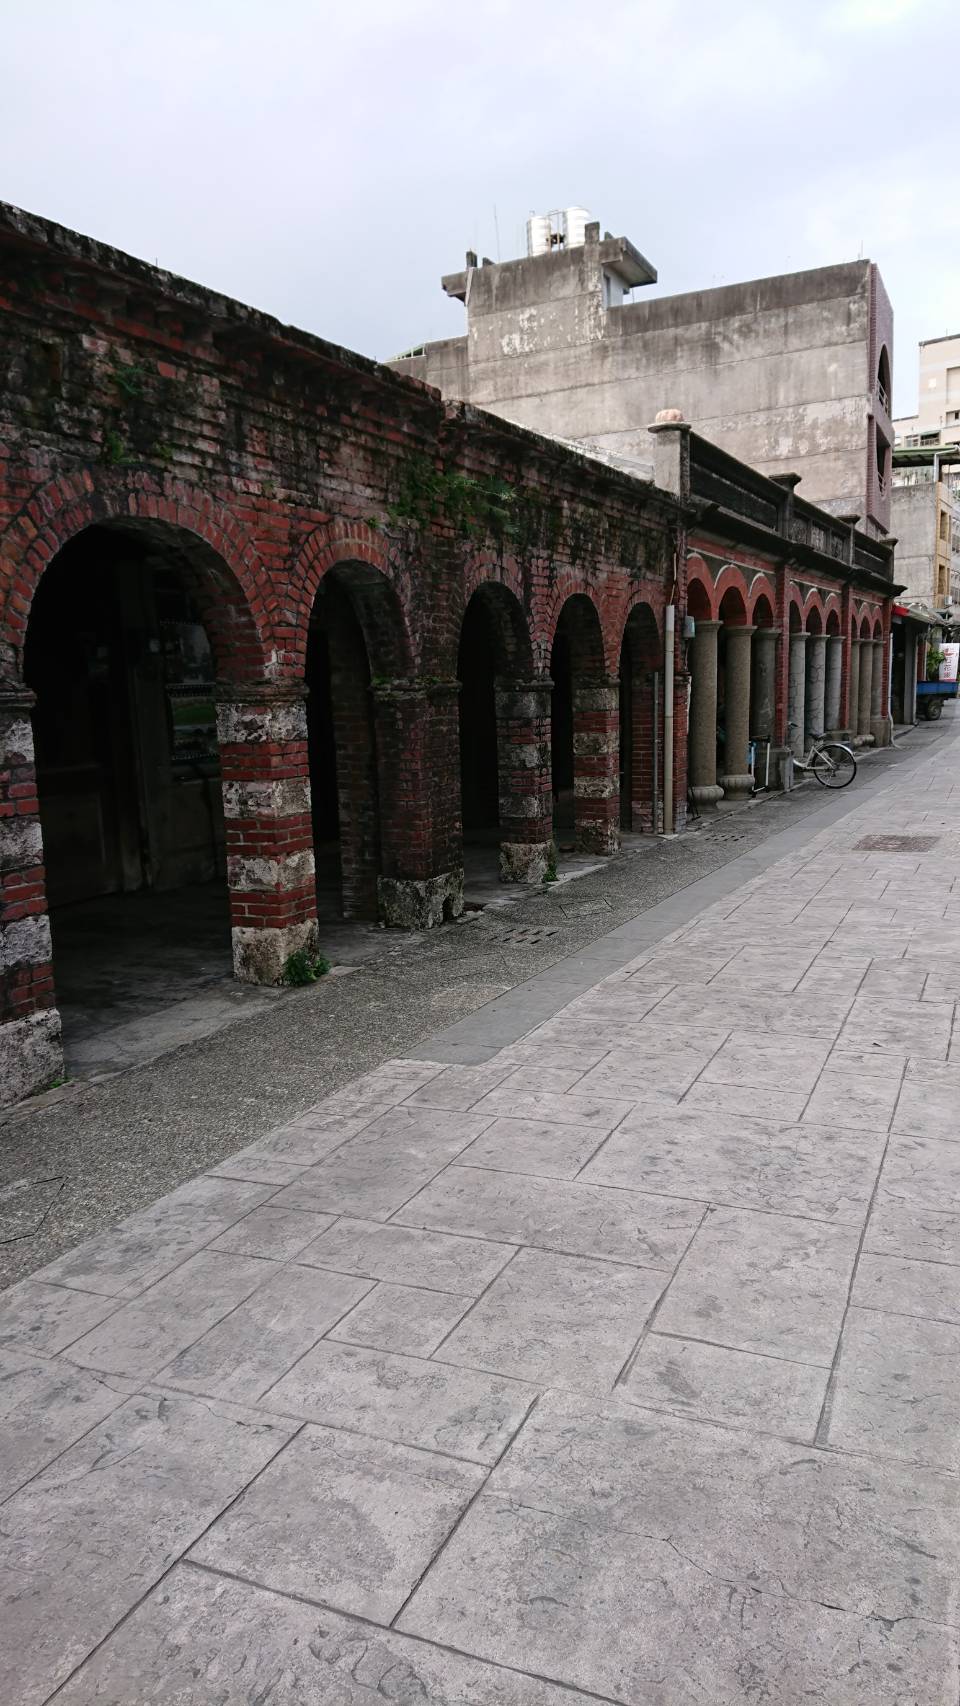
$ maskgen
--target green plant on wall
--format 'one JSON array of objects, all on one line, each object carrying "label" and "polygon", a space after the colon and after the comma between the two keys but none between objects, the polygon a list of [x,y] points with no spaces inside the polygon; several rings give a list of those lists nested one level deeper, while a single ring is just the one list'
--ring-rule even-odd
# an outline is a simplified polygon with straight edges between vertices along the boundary
[{"label": "green plant on wall", "polygon": [[475,476],[460,472],[440,469],[425,455],[408,459],[402,468],[395,497],[386,512],[393,525],[428,525],[435,521],[444,521],[464,538],[489,536],[516,541],[523,533],[523,513],[530,505],[507,480],[491,476]]},{"label": "green plant on wall", "polygon": [[126,466],[131,460],[126,442],[120,432],[115,428],[108,428],[103,435],[101,454],[103,462],[110,466]]},{"label": "green plant on wall", "polygon": [[111,378],[123,397],[129,401],[141,398],[144,393],[145,383],[148,376],[147,370],[142,364],[121,362],[114,356],[111,362]]}]

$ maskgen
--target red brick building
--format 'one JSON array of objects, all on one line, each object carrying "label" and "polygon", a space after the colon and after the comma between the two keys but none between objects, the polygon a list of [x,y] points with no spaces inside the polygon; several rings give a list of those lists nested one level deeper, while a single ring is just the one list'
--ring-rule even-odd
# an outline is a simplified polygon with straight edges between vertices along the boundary
[{"label": "red brick building", "polygon": [[704,803],[716,792],[716,705],[723,698],[726,792],[743,792],[749,734],[784,748],[789,709],[825,707],[830,725],[885,738],[892,551],[668,422],[657,432],[655,485],[456,402],[374,363],[11,207],[0,206],[0,1076],[6,1101],[44,1085],[60,1068],[55,945],[57,909],[85,898],[218,879],[228,888],[236,976],[276,983],[291,952],[315,949],[323,906],[396,924],[437,925],[461,911],[464,839],[498,838],[503,875],[538,882],[547,866],[558,808],[581,846],[613,852],[622,826],[652,830],[662,814],[665,607],[675,608],[673,789],[681,828],[686,800],[688,665],[693,666],[694,791]]}]

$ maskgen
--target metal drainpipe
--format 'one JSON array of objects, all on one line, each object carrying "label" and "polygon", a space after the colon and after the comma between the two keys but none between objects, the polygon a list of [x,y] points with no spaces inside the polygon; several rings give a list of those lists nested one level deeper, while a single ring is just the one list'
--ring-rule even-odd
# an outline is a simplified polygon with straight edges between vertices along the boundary
[{"label": "metal drainpipe", "polygon": [[674,811],[673,800],[674,776],[674,668],[675,606],[671,603],[665,610],[664,723],[663,782],[663,799],[664,803],[663,832],[667,835],[674,834]]}]

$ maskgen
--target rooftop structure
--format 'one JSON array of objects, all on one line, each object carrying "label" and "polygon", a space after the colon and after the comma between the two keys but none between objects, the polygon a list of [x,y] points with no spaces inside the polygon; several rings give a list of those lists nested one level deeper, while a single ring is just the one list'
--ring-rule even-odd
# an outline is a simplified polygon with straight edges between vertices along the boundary
[{"label": "rooftop structure", "polygon": [[838,514],[855,515],[876,535],[889,526],[893,315],[877,267],[868,260],[673,296],[630,296],[657,281],[657,270],[627,238],[603,234],[597,221],[584,222],[581,243],[577,221],[551,214],[531,219],[527,257],[499,263],[468,252],[464,268],[442,278],[442,289],[466,307],[465,335],[420,345],[392,365],[439,388],[444,396],[477,403],[515,422],[585,445],[616,452],[638,466],[650,462],[645,426],[668,397],[697,431],[719,447],[768,474],[800,473],[805,497]]}]

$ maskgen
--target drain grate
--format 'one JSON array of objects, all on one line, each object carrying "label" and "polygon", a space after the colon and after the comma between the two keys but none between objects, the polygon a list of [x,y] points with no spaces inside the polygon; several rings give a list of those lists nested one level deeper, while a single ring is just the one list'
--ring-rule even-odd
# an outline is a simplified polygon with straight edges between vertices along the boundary
[{"label": "drain grate", "polygon": [[854,844],[854,850],[893,853],[903,853],[926,852],[936,845],[941,837],[936,835],[910,835],[881,834],[864,837]]},{"label": "drain grate", "polygon": [[547,926],[518,926],[513,929],[497,933],[495,940],[502,944],[520,946],[535,946],[559,934],[559,930],[555,927]]}]

